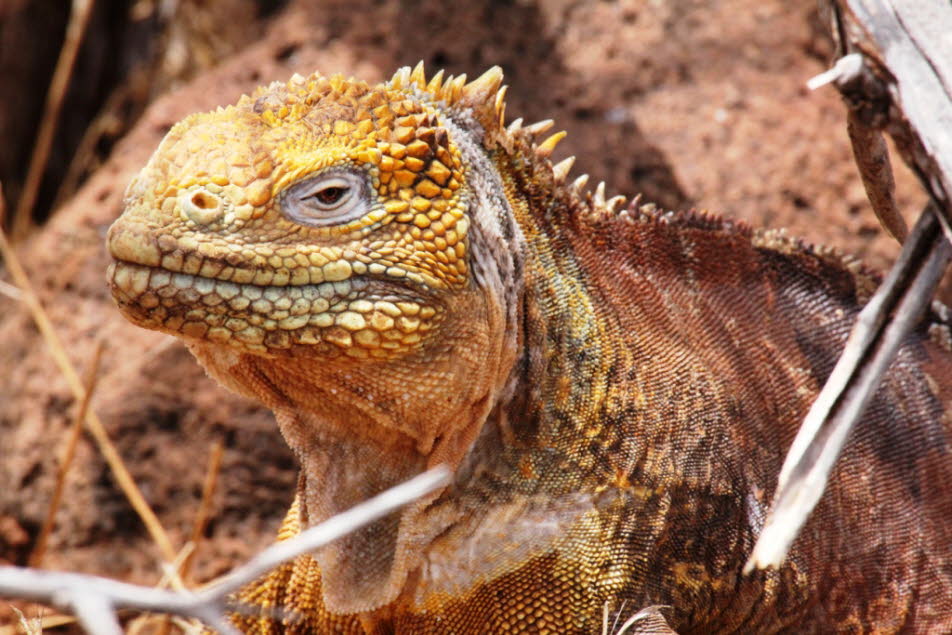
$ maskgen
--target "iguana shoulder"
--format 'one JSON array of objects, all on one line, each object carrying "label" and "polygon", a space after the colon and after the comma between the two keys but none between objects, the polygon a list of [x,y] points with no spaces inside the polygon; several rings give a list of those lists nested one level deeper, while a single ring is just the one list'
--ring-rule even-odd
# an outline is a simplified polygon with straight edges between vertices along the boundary
[{"label": "iguana shoulder", "polygon": [[126,211],[109,232],[112,290],[122,312],[137,324],[178,335],[220,382],[269,406],[302,465],[301,486],[283,532],[293,534],[437,463],[454,468],[453,484],[398,513],[276,571],[239,597],[260,615],[239,612],[235,623],[259,632],[600,632],[605,612],[613,618],[660,606],[672,627],[686,632],[948,628],[952,604],[952,497],[935,484],[952,482],[952,356],[938,342],[949,329],[933,314],[910,336],[834,474],[829,490],[782,568],[743,577],[740,570],[761,525],[785,449],[839,353],[855,314],[879,281],[852,259],[704,213],[663,212],[568,180],[571,160],[553,165],[549,158],[564,132],[544,137],[550,123],[503,125],[504,93],[498,68],[477,79],[427,77],[420,66],[378,86],[320,75],[273,84],[232,106],[178,123],[129,189]]}]

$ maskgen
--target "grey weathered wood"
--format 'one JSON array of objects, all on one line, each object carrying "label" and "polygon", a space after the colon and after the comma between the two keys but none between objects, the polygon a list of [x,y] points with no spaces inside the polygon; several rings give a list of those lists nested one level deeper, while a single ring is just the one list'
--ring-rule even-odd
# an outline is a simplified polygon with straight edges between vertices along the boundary
[{"label": "grey weathered wood", "polygon": [[[864,160],[884,158],[884,149],[877,141],[879,128],[893,137],[901,156],[919,177],[933,202],[922,214],[897,263],[876,294],[861,313],[841,357],[805,419],[784,462],[773,504],[744,571],[781,565],[790,545],[823,493],[835,461],[906,335],[915,325],[934,294],[952,252],[952,85],[952,3],[948,0],[830,0],[842,57],[852,62],[860,53],[863,63],[837,64],[817,85],[833,80],[850,108],[849,119],[861,134],[851,136],[864,180],[876,179],[876,170],[862,164]],[[888,207],[875,198],[891,199],[890,183],[864,183],[880,218]]]},{"label": "grey weathered wood", "polygon": [[952,3],[947,0],[837,0],[851,46],[861,51],[869,62],[883,72],[884,83],[891,99],[885,129],[896,140],[897,146],[905,161],[917,172],[930,194],[936,199],[947,218],[951,218],[949,204],[952,187]]}]

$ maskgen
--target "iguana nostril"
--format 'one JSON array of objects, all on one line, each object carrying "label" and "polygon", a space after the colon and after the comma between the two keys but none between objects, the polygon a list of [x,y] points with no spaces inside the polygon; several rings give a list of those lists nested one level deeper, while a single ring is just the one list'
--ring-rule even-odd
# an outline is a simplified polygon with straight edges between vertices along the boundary
[{"label": "iguana nostril", "polygon": [[202,192],[197,192],[191,197],[191,202],[197,207],[204,210],[216,209],[219,205],[219,201],[206,193]]},{"label": "iguana nostril", "polygon": [[187,192],[180,198],[181,208],[187,218],[200,225],[207,225],[221,218],[224,210],[224,206],[222,201],[219,196],[204,190]]}]

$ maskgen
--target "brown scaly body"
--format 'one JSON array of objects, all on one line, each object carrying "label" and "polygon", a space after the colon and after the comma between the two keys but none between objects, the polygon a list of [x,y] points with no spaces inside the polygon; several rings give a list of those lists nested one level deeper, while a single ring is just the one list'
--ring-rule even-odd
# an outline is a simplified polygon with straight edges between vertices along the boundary
[{"label": "brown scaly body", "polygon": [[[249,632],[497,633],[514,632],[600,633],[605,610],[611,622],[656,605],[677,632],[946,631],[952,627],[952,433],[952,366],[947,325],[931,314],[908,341],[837,468],[829,489],[780,571],[740,574],[770,500],[784,452],[842,346],[854,315],[877,283],[855,263],[767,232],[756,232],[705,215],[661,213],[565,181],[570,164],[547,161],[560,135],[536,142],[548,124],[502,126],[501,74],[495,68],[474,82],[424,77],[420,66],[378,86],[318,75],[273,85],[227,109],[191,117],[175,127],[130,188],[126,211],[110,231],[111,285],[120,309],[135,323],[181,336],[214,377],[270,406],[302,466],[301,487],[281,534],[290,535],[436,463],[454,468],[454,484],[342,541],[282,567],[240,595],[246,609],[234,621]],[[645,631],[657,625],[657,614],[638,623]]]}]

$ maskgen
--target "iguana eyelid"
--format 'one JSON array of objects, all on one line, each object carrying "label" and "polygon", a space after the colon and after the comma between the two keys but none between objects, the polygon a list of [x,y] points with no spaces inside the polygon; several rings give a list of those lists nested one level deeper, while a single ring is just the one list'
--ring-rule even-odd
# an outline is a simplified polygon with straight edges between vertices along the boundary
[{"label": "iguana eyelid", "polygon": [[[360,218],[369,211],[368,188],[366,178],[362,175],[346,169],[325,172],[293,184],[282,193],[279,201],[282,212],[288,219],[303,225],[320,227],[343,224]],[[341,198],[331,203],[322,202],[316,194],[331,188],[344,190]]]}]

